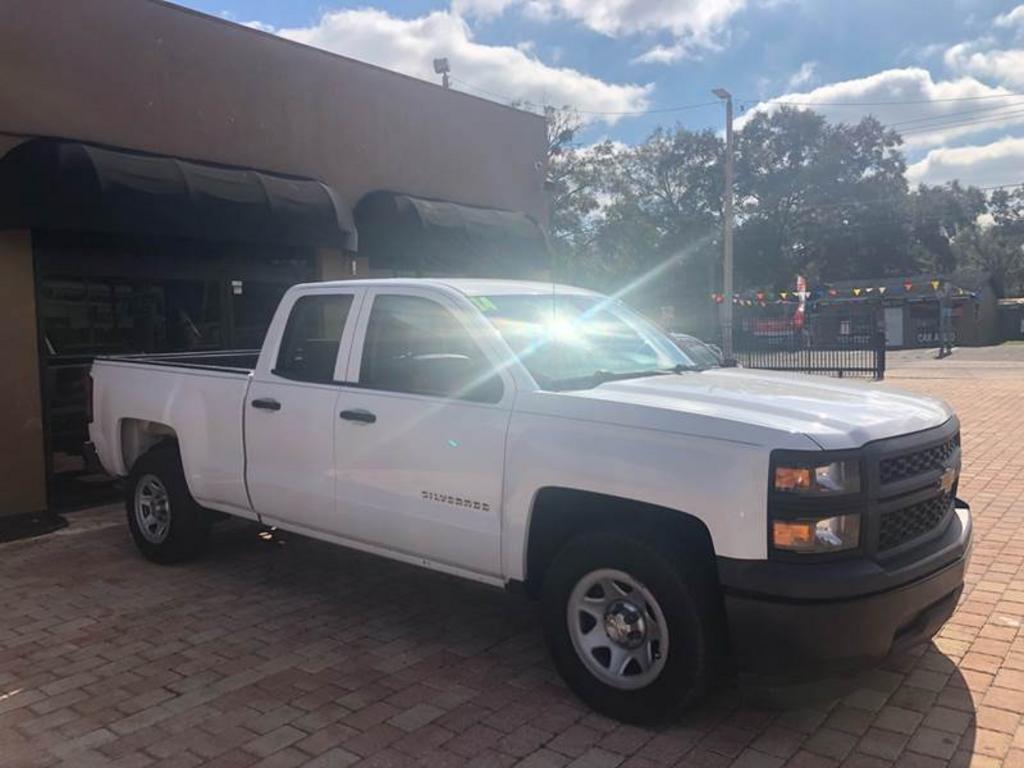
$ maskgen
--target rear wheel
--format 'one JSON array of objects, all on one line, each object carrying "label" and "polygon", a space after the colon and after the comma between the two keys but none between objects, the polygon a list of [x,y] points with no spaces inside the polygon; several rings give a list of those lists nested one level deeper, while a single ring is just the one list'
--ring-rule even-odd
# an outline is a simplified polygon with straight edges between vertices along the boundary
[{"label": "rear wheel", "polygon": [[138,459],[129,477],[126,490],[126,509],[129,528],[136,546],[148,559],[161,563],[172,563],[193,558],[201,552],[208,536],[209,524],[202,509],[189,494],[177,446],[169,443],[157,446]]},{"label": "rear wheel", "polygon": [[559,552],[545,577],[542,592],[542,608],[545,632],[556,666],[573,691],[597,711],[627,722],[650,723],[669,719],[702,698],[713,675],[720,644],[720,613],[716,586],[705,553],[683,547],[676,548],[626,532],[600,532],[574,538]]}]

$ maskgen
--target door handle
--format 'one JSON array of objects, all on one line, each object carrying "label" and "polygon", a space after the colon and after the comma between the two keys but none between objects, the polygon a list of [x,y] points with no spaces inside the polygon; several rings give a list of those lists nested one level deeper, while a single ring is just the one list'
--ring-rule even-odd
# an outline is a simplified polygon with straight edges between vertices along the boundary
[{"label": "door handle", "polygon": [[360,423],[371,424],[376,423],[376,415],[366,410],[357,409],[355,410],[342,410],[339,415],[342,419]]},{"label": "door handle", "polygon": [[265,410],[273,411],[277,411],[281,409],[281,405],[280,402],[272,398],[256,398],[251,401],[252,407]]}]

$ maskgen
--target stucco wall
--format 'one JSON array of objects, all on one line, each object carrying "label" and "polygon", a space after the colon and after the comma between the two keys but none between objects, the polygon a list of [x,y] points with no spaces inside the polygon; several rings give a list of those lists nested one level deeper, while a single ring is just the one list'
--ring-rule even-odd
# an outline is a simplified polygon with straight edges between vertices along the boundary
[{"label": "stucco wall", "polygon": [[184,157],[319,178],[331,184],[350,206],[365,192],[380,188],[528,212],[543,222],[545,211],[541,169],[545,147],[544,123],[540,117],[426,83],[154,0],[100,0],[52,2],[4,0],[0,53],[0,131],[78,139]]},{"label": "stucco wall", "polygon": [[2,231],[0,235],[0,348],[3,352],[3,364],[0,368],[0,391],[3,395],[3,405],[0,409],[0,495],[0,515],[38,511],[46,507],[44,457],[37,344],[35,299],[31,239],[29,232]]}]

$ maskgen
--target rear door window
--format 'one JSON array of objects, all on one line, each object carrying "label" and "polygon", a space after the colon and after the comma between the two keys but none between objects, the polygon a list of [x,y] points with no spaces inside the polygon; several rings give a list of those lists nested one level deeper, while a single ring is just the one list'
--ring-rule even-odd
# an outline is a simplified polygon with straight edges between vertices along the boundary
[{"label": "rear door window", "polygon": [[319,383],[331,383],[334,379],[334,373],[341,339],[353,300],[353,294],[332,294],[328,295],[312,295],[299,298],[293,306],[282,339],[274,374],[291,380]]}]

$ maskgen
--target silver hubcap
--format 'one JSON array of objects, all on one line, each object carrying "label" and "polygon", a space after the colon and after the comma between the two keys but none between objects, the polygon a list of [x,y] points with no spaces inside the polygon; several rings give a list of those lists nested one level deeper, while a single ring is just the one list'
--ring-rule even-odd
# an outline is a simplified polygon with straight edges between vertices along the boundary
[{"label": "silver hubcap", "polygon": [[568,630],[577,654],[591,673],[607,684],[620,689],[637,689],[647,686],[658,677],[667,659],[669,638],[666,622],[657,600],[643,584],[626,572],[610,569],[600,569],[587,574],[577,583],[570,596],[567,607]]},{"label": "silver hubcap", "polygon": [[166,490],[159,478],[154,475],[147,474],[140,479],[136,487],[134,501],[134,512],[137,525],[143,537],[150,543],[159,544],[165,540],[169,532],[171,515],[169,498]]}]

